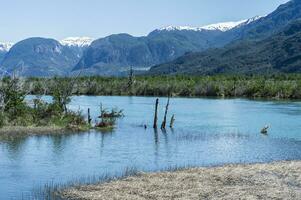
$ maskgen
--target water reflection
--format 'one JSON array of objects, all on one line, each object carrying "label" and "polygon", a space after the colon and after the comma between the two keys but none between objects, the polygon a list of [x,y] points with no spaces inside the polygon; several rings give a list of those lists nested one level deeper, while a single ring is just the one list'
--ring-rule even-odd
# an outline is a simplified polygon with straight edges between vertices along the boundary
[{"label": "water reflection", "polygon": [[156,128],[152,129],[154,130],[154,140],[156,147],[158,147],[159,139],[158,129]]},{"label": "water reflection", "polygon": [[101,138],[100,139],[100,151],[101,155],[105,146],[106,140],[110,138],[112,138],[112,137],[114,133],[114,131],[110,131],[108,132],[97,132],[99,133]]},{"label": "water reflection", "polygon": [[65,146],[66,146],[66,141],[67,139],[65,138],[69,136],[65,136],[61,134],[57,134],[59,135],[48,136],[47,138],[51,141],[53,153],[55,157],[59,158],[62,154]]},{"label": "water reflection", "polygon": [[5,135],[0,135],[0,146],[2,142],[5,146],[5,148],[8,153],[9,158],[12,159],[17,160],[21,158],[23,150],[24,150],[28,136],[21,136],[23,135],[18,136],[14,135],[15,136]]}]

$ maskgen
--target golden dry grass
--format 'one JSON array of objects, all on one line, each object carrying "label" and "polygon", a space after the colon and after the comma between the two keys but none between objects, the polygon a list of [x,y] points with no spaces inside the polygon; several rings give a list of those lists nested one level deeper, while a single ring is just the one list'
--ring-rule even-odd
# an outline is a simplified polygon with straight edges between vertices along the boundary
[{"label": "golden dry grass", "polygon": [[33,126],[26,127],[22,126],[5,126],[0,129],[0,135],[10,134],[11,135],[21,134],[32,135],[38,135],[54,133],[60,133],[66,130],[66,128],[64,128],[56,126],[35,127]]},{"label": "golden dry grass", "polygon": [[129,200],[136,200],[155,199],[159,200],[164,199],[228,199],[282,199],[292,199],[301,200],[301,162],[295,161],[293,162],[285,162],[266,164],[242,165],[230,165],[221,167],[209,168],[199,168],[183,170],[172,172],[153,173],[149,174],[142,173],[139,175],[103,184],[77,187],[64,190],[61,194],[63,198],[70,199],[93,200],[103,199],[110,200],[124,199]]}]

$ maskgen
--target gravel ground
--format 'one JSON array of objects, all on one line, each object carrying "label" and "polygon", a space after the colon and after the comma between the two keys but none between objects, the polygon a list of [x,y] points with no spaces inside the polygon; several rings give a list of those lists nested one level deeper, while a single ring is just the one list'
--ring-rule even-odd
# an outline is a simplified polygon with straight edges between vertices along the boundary
[{"label": "gravel ground", "polygon": [[301,161],[293,161],[291,162],[282,162],[267,164],[239,165],[229,165],[221,167],[207,168],[196,168],[176,171],[172,172],[152,173],[141,173],[137,176],[130,177],[123,179],[97,185],[82,186],[62,191],[61,196],[65,199],[97,200],[102,199],[110,200],[123,199],[133,200],[156,199],[226,199],[278,199],[301,200]]}]

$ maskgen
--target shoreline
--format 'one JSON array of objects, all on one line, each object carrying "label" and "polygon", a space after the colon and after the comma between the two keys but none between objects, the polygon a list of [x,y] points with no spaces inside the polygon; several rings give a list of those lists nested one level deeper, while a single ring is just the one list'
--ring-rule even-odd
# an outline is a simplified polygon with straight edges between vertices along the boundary
[{"label": "shoreline", "polygon": [[[169,97],[174,98],[178,98],[193,99],[197,99],[216,100],[233,100],[238,99],[254,101],[268,101],[287,102],[285,101],[294,102],[300,102],[301,98],[287,98],[267,97],[258,97],[238,96],[199,96],[179,95],[172,95]],[[86,94],[81,93],[77,94],[72,94],[72,97],[80,97],[84,96],[89,97],[128,97],[147,98],[168,98],[168,95],[140,95],[120,94],[110,94],[112,95],[106,94]],[[27,96],[31,96],[42,95],[40,94],[34,94],[34,93]],[[45,96],[50,96],[50,94],[46,94]]]},{"label": "shoreline", "polygon": [[64,127],[54,126],[36,126],[38,127],[32,126],[27,126],[29,127],[21,126],[5,126],[0,129],[0,136],[3,135],[15,136],[22,135],[29,135],[27,136],[36,135],[44,135],[59,134],[74,133],[84,131],[88,130],[87,129],[81,128],[72,129]]},{"label": "shoreline", "polygon": [[127,177],[123,179],[101,184],[73,187],[63,190],[58,194],[64,199],[72,199],[76,200],[83,199],[87,200],[106,199],[242,199],[301,199],[301,161],[284,161],[265,164],[248,164],[228,165],[216,167],[200,168],[194,168],[168,172],[146,173],[140,173],[136,176]]},{"label": "shoreline", "polygon": [[5,126],[1,128],[0,129],[0,136],[5,136],[16,137],[21,135],[24,136],[28,136],[49,135],[56,135],[60,134],[64,135],[68,134],[86,132],[92,130],[94,130],[103,133],[111,132],[114,128],[115,127],[101,128],[92,128],[84,127],[70,128],[55,126],[31,126],[27,127],[23,126]]},{"label": "shoreline", "polygon": [[62,127],[54,126],[37,127],[33,126],[26,127],[24,126],[5,126],[0,129],[0,135],[10,135],[12,136],[21,134],[28,135],[41,135],[54,134],[61,133],[68,130],[68,129]]},{"label": "shoreline", "polygon": [[[201,97],[238,98],[259,98],[273,100],[286,100],[290,99],[295,100],[301,99],[301,95],[297,92],[300,88],[301,74],[294,74],[252,75],[232,75],[228,74],[207,76],[191,75],[187,75],[163,76],[135,76],[134,82],[131,86],[131,90],[129,90],[124,86],[128,84],[128,77],[102,77],[98,76],[82,77],[76,81],[77,89],[72,95],[105,96],[137,96],[160,97],[166,96],[181,97]],[[42,78],[30,78],[26,81],[34,86],[30,90],[30,94],[37,94],[39,90],[37,89],[41,82],[46,80]],[[72,80],[70,77],[61,77],[56,80],[60,82]],[[88,83],[92,82],[98,87],[92,87]]]}]

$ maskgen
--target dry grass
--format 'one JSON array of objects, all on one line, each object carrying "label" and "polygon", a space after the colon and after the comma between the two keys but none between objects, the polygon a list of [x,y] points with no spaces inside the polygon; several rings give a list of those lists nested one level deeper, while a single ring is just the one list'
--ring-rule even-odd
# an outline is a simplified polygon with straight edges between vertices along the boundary
[{"label": "dry grass", "polygon": [[143,174],[107,183],[96,185],[78,187],[65,190],[61,193],[63,198],[70,199],[92,200],[103,199],[109,200],[124,199],[132,200],[155,199],[231,199],[272,199],[301,199],[301,161],[285,162],[267,164],[243,165],[230,165],[222,167],[208,168],[197,168],[170,172]]},{"label": "dry grass", "polygon": [[54,133],[60,133],[66,130],[66,128],[64,128],[56,126],[35,127],[34,126],[30,127],[16,126],[6,126],[0,129],[0,135],[4,135],[8,134],[13,135],[23,134],[30,135],[40,135]]}]

